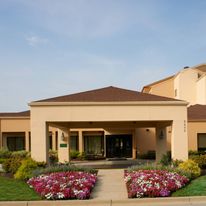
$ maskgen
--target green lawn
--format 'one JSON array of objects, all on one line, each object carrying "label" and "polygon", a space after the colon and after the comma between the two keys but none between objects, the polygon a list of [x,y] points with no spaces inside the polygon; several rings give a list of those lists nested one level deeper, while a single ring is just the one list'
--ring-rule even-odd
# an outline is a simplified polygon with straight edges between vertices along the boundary
[{"label": "green lawn", "polygon": [[172,194],[172,197],[185,196],[206,196],[206,176],[202,176],[192,181],[191,182],[190,184],[183,188],[177,191]]},{"label": "green lawn", "polygon": [[24,201],[31,200],[40,200],[41,198],[30,188],[29,187],[25,182],[9,178],[0,176],[0,201],[7,201],[26,200]]}]

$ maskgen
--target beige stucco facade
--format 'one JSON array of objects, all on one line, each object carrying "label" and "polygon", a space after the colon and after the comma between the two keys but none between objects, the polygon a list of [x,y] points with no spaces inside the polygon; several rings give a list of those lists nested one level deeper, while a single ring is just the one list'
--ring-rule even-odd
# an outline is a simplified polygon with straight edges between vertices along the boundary
[{"label": "beige stucco facade", "polygon": [[206,78],[205,73],[203,76],[198,79],[200,80],[198,80],[196,85],[197,91],[196,96],[198,105],[199,104],[206,105]]},{"label": "beige stucco facade", "polygon": [[[154,127],[158,130],[164,129],[166,131],[166,126],[171,126],[172,129],[171,134],[171,145],[172,157],[175,159],[187,159],[188,144],[187,131],[185,124],[187,121],[187,111],[186,107],[187,103],[178,101],[176,102],[122,102],[118,103],[114,102],[94,103],[89,102],[83,103],[43,103],[39,102],[30,104],[31,108],[31,133],[32,137],[31,142],[31,153],[33,158],[39,161],[48,161],[48,126],[52,125],[64,131],[66,137],[64,141],[66,146],[58,150],[60,157],[60,161],[69,161],[69,134],[71,129],[80,128],[103,128],[121,130],[121,129],[130,130],[136,138],[135,129],[140,128]],[[157,146],[157,157],[161,156],[167,146],[167,140],[163,141],[158,135],[157,132],[156,143],[159,145],[161,141],[161,146]],[[137,145],[133,144],[133,158],[135,158]],[[61,155],[62,151],[67,153],[65,156]],[[166,139],[166,134],[164,136]]]},{"label": "beige stucco facade", "polygon": [[206,134],[206,122],[204,121],[189,121],[188,124],[188,133],[189,145],[189,149],[192,150],[197,150],[198,148],[198,134]]},{"label": "beige stucco facade", "polygon": [[7,141],[7,137],[13,137],[20,136],[24,138],[24,150],[25,148],[28,152],[30,150],[29,145],[30,139],[29,141],[30,135],[30,118],[24,117],[0,117],[0,142],[1,146],[0,148],[8,149],[6,142]]},{"label": "beige stucco facade", "polygon": [[[206,105],[206,64],[202,64],[192,67],[187,67],[183,69],[176,74],[170,77],[151,84],[144,87],[143,88],[142,92],[146,93],[159,95],[161,96],[172,97],[176,99],[179,99],[187,101],[189,103],[188,106],[193,105]],[[194,120],[188,122],[188,144],[189,150],[198,150],[198,134],[206,134],[206,118],[202,119],[198,119]],[[154,140],[154,134],[153,137]]]},{"label": "beige stucco facade", "polygon": [[171,78],[167,78],[167,80],[163,81],[158,81],[158,82],[153,84],[153,85],[148,87],[146,86],[143,91],[146,93],[154,94],[156,95],[163,96],[171,98],[175,98],[174,85],[174,79],[172,76]]}]

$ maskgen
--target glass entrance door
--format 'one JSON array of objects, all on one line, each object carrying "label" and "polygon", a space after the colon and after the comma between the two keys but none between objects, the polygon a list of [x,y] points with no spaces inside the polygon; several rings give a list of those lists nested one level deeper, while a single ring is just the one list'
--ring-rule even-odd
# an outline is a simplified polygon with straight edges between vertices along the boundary
[{"label": "glass entrance door", "polygon": [[106,155],[108,158],[123,157],[129,158],[132,157],[132,135],[127,134],[125,135],[106,135]]}]

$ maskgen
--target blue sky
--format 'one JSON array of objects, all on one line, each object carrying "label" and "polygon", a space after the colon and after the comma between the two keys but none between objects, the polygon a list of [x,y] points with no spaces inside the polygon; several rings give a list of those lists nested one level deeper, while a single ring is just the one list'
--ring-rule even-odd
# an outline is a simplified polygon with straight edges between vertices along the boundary
[{"label": "blue sky", "polygon": [[206,62],[206,0],[200,0],[75,0],[0,0],[0,111],[20,111],[28,109],[27,103],[34,100],[99,88],[111,85],[136,90],[141,90],[142,86],[175,73],[185,66],[192,66]]}]

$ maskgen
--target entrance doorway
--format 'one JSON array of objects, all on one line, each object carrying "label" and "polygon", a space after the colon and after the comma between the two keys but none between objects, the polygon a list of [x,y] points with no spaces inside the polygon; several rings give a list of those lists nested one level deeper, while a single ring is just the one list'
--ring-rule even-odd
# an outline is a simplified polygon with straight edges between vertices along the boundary
[{"label": "entrance doorway", "polygon": [[116,158],[114,157],[122,158],[120,157],[131,158],[132,156],[132,135],[128,134],[125,134],[121,135],[106,135],[106,156],[109,158]]}]

